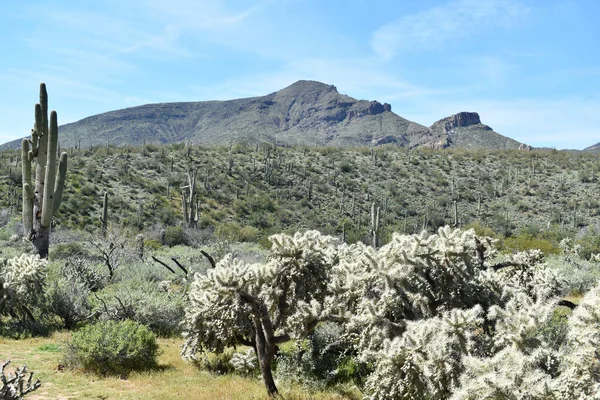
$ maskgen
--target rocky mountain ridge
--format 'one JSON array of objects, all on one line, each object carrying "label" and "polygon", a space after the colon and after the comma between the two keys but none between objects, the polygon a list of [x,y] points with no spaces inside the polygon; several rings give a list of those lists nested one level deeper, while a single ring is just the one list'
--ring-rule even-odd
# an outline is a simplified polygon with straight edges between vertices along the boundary
[{"label": "rocky mountain ridge", "polygon": [[[139,145],[143,143],[165,143],[188,142],[205,145],[214,145],[235,143],[274,142],[287,145],[352,146],[376,146],[386,144],[415,147],[518,148],[520,143],[498,134],[486,125],[481,124],[478,113],[462,112],[438,121],[429,128],[406,119],[392,112],[391,105],[376,101],[358,100],[338,92],[335,86],[313,81],[299,81],[281,90],[264,96],[223,101],[186,102],[150,104],[118,110],[96,115],[58,127],[62,147],[101,145]],[[20,147],[20,139],[6,144],[0,147]]]}]

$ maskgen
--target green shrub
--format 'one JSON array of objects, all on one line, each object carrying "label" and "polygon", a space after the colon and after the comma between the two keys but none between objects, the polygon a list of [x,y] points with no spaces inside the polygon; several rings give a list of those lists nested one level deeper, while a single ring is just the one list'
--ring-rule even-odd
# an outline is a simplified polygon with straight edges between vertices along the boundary
[{"label": "green shrub", "polygon": [[218,375],[222,375],[231,373],[235,371],[235,368],[231,361],[235,353],[230,349],[228,349],[223,352],[218,354],[212,353],[204,353],[200,356],[192,360],[193,364],[198,368]]},{"label": "green shrub", "polygon": [[93,314],[99,315],[101,319],[117,321],[127,319],[142,324],[157,335],[163,337],[172,337],[181,333],[180,323],[184,315],[184,302],[180,288],[175,288],[170,281],[152,282],[146,282],[132,279],[128,279],[103,290],[92,302]]},{"label": "green shrub", "polygon": [[129,320],[123,321],[104,321],[89,325],[73,333],[71,341],[68,343],[65,363],[72,368],[79,368],[102,375],[126,375],[129,371],[149,369],[156,366],[156,358],[159,352],[158,346],[155,335],[143,325]]},{"label": "green shrub", "polygon": [[532,237],[525,235],[517,235],[519,236],[506,238],[500,248],[501,250],[505,250],[511,252],[517,252],[537,249],[541,250],[545,254],[559,254],[561,250],[558,245],[548,240]]},{"label": "green shrub", "polygon": [[165,230],[165,234],[164,238],[165,244],[170,247],[178,245],[187,245],[188,243],[184,230],[181,226],[167,226]]}]

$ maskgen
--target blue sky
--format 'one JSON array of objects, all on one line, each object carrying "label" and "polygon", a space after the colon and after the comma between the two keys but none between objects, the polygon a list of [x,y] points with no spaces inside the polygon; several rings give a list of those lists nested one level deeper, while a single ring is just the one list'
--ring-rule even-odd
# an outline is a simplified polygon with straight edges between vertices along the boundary
[{"label": "blue sky", "polygon": [[600,0],[460,0],[444,1],[422,0],[330,0],[234,0],[41,1],[3,1],[0,28],[0,143],[27,135],[31,127],[39,82],[47,82],[51,109],[57,109],[60,125],[107,111],[154,102],[220,100],[269,94],[304,78],[335,85],[339,92],[356,98],[389,102],[397,114],[427,126],[439,119],[460,111],[477,111],[483,121],[498,132],[531,145],[581,149],[600,141]]}]

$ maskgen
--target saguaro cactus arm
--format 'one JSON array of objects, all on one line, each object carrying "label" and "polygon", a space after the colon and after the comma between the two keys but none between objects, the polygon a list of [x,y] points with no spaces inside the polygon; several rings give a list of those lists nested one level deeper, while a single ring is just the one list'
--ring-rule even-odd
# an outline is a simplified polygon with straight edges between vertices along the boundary
[{"label": "saguaro cactus arm", "polygon": [[45,179],[42,209],[42,218],[41,222],[43,226],[49,226],[54,210],[54,197],[56,166],[56,157],[58,137],[57,115],[55,111],[52,111],[50,118],[50,126],[49,135],[47,141],[47,152],[45,174]]},{"label": "saguaro cactus arm", "polygon": [[63,192],[65,184],[67,167],[67,161],[68,157],[66,152],[63,152],[60,157],[58,168],[58,173],[56,177],[56,183],[54,193],[54,199],[53,214],[55,214],[59,208],[62,201]]},{"label": "saguaro cactus arm", "polygon": [[30,153],[29,146],[29,141],[26,139],[22,139],[22,169],[23,191],[22,201],[23,203],[22,212],[24,235],[28,237],[33,229],[33,201],[34,195],[31,180],[31,162],[27,160]]}]

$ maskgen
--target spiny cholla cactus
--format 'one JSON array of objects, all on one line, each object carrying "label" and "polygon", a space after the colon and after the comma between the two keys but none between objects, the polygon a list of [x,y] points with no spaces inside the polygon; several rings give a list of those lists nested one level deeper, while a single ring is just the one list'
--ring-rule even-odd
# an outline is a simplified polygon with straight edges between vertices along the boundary
[{"label": "spiny cholla cactus", "polygon": [[186,313],[187,337],[185,352],[189,356],[202,349],[223,351],[224,347],[241,343],[255,347],[262,375],[270,395],[278,393],[269,371],[276,343],[306,335],[321,321],[331,320],[339,323],[346,338],[355,338],[353,350],[360,360],[373,365],[373,373],[366,381],[365,394],[370,399],[536,399],[599,398],[600,360],[596,350],[600,345],[600,286],[587,296],[569,322],[568,344],[559,350],[547,343],[545,333],[562,290],[560,279],[545,266],[541,252],[535,251],[516,254],[490,263],[495,253],[492,240],[479,237],[471,230],[467,232],[444,227],[435,234],[405,235],[394,234],[390,243],[378,249],[360,243],[349,246],[313,231],[303,234],[274,236],[272,254],[267,263],[251,265],[226,257],[204,276],[196,275],[190,291],[190,304]]},{"label": "spiny cholla cactus", "polygon": [[377,360],[375,370],[369,377],[366,383],[366,389],[371,399],[386,400],[415,399],[419,398],[438,399],[447,398],[454,388],[458,386],[458,381],[462,368],[460,355],[470,353],[475,346],[477,328],[483,323],[481,307],[477,306],[468,310],[453,310],[444,313],[440,316],[417,321],[408,322],[405,333],[391,340],[385,340],[382,349],[374,355],[373,359]]},{"label": "spiny cholla cactus", "polygon": [[5,400],[20,400],[25,395],[39,388],[41,384],[39,379],[33,382],[33,372],[30,372],[27,378],[27,366],[17,367],[14,375],[9,373],[7,376],[4,369],[9,365],[10,361],[6,361],[1,364],[0,377],[2,384],[0,388],[0,399]]},{"label": "spiny cholla cactus", "polygon": [[271,367],[277,344],[306,335],[312,331],[319,322],[334,317],[325,306],[325,300],[328,294],[328,278],[332,263],[336,260],[337,239],[322,235],[314,230],[303,234],[287,235],[275,235],[269,238],[273,244],[268,262],[264,264],[246,264],[228,255],[204,275],[195,274],[189,293],[189,305],[186,311],[185,323],[186,329],[186,342],[184,346],[184,356],[193,357],[196,352],[203,350],[222,352],[226,346],[241,344],[255,347],[262,376],[270,396],[275,396],[278,392],[272,376]]},{"label": "spiny cholla cactus", "polygon": [[563,398],[582,399],[600,399],[600,354],[598,350],[600,346],[600,282],[588,292],[569,320],[569,330],[567,336],[567,343],[562,354],[564,362],[562,366],[563,371],[557,384],[557,391]]},{"label": "spiny cholla cactus", "polygon": [[29,318],[34,319],[29,307],[38,304],[41,299],[45,282],[47,262],[36,255],[24,255],[7,260],[4,265],[0,266],[0,283],[1,287],[0,300],[0,313],[12,313],[16,312],[22,316],[27,315]]},{"label": "spiny cholla cactus", "polygon": [[385,339],[391,339],[404,333],[406,321],[433,317],[453,308],[469,308],[479,304],[483,306],[494,304],[500,296],[501,288],[495,288],[478,277],[484,270],[484,261],[494,253],[491,244],[487,239],[477,238],[473,230],[464,232],[446,227],[439,230],[437,234],[404,235],[394,234],[390,243],[376,251],[360,244],[340,249],[339,263],[333,267],[332,290],[335,298],[332,303],[344,303],[353,316],[348,327],[360,333],[361,347],[366,350],[378,350]]},{"label": "spiny cholla cactus", "polygon": [[577,244],[574,243],[572,238],[565,238],[559,243],[559,247],[560,247],[564,255],[569,256],[578,257],[581,250],[581,245]]},{"label": "spiny cholla cactus", "polygon": [[244,353],[234,353],[230,361],[230,363],[233,367],[236,372],[242,375],[248,375],[252,374],[255,370],[257,366],[257,359],[253,349],[250,349]]}]

